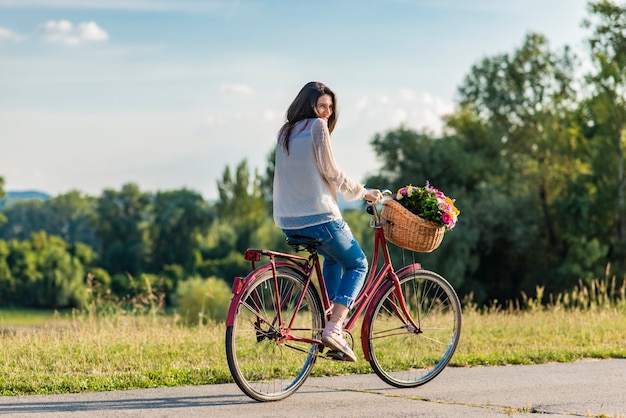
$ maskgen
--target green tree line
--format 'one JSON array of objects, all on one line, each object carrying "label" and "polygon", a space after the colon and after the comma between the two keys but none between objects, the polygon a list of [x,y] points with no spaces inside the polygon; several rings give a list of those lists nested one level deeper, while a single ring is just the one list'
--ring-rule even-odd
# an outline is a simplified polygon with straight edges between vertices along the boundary
[{"label": "green tree line", "polygon": [[281,233],[274,226],[268,212],[269,205],[262,192],[260,176],[250,173],[246,161],[241,161],[232,176],[229,166],[225,168],[222,179],[218,183],[221,198],[215,203],[209,203],[198,193],[187,189],[147,193],[131,182],[119,190],[107,189],[97,198],[74,191],[45,200],[27,200],[8,205],[1,211],[0,232],[0,305],[48,307],[81,306],[89,296],[85,284],[95,285],[100,295],[110,293],[121,298],[131,298],[148,289],[165,294],[169,303],[180,282],[197,277],[219,277],[230,284],[236,275],[243,275],[249,267],[241,254],[249,245],[265,246],[287,250]]},{"label": "green tree line", "polygon": [[[397,264],[411,257],[448,278],[462,295],[471,295],[478,303],[512,300],[522,293],[533,294],[538,286],[554,294],[608,275],[622,278],[626,273],[626,178],[623,155],[626,144],[626,5],[604,0],[588,3],[589,17],[582,23],[589,31],[586,55],[579,58],[568,46],[555,50],[544,36],[531,32],[510,52],[482,58],[471,67],[458,88],[457,110],[444,118],[444,133],[440,135],[401,127],[374,135],[371,144],[382,165],[378,172],[366,179],[367,186],[392,189],[429,182],[457,200],[461,213],[458,226],[447,234],[440,248],[429,254],[410,254],[391,248]],[[148,285],[172,296],[179,283],[193,277],[218,277],[230,283],[235,276],[245,274],[249,266],[240,254],[248,247],[264,247],[287,251],[283,237],[271,219],[273,156],[270,152],[264,173],[251,172],[245,160],[235,167],[226,167],[218,182],[219,200],[207,203],[198,193],[187,189],[149,193],[130,183],[94,198],[75,191],[44,201],[27,201],[5,207],[0,214],[0,303],[33,306],[76,306],[84,301],[86,277],[96,278],[100,291],[126,296]],[[352,210],[343,214],[367,253],[371,252],[371,229],[364,211]]]}]

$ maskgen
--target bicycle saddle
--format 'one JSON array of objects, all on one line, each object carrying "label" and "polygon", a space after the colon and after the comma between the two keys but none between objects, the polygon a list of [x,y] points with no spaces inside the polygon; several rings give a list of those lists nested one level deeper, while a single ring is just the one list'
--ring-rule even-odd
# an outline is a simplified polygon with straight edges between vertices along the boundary
[{"label": "bicycle saddle", "polygon": [[287,244],[294,247],[298,246],[306,248],[314,248],[322,244],[320,242],[313,238],[305,236],[292,236],[287,238]]}]

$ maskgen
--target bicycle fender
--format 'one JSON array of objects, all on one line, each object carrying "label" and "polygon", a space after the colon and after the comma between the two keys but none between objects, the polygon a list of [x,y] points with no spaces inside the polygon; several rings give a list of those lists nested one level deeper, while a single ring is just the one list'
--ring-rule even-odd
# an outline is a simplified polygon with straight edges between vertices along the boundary
[{"label": "bicycle fender", "polygon": [[[369,303],[366,309],[364,318],[371,319],[374,312],[373,312],[378,303],[385,293],[393,286],[393,282],[389,281],[385,281],[382,286],[379,287]],[[361,341],[362,349],[366,361],[370,361],[371,359],[368,343],[369,339],[369,321],[365,319],[362,323],[361,336]],[[398,277],[402,277],[407,273],[415,272],[422,269],[420,263],[415,263],[404,267],[395,272]]]},{"label": "bicycle fender", "polygon": [[[272,263],[268,263],[254,269],[244,277],[235,277],[233,284],[232,291],[233,295],[230,302],[226,319],[226,327],[234,325],[234,320],[237,308],[241,299],[246,292],[245,291],[248,286],[253,280],[253,279],[269,270],[272,270]],[[291,263],[287,262],[277,261],[275,264],[276,268],[288,268],[304,275],[304,271],[295,266]]]},{"label": "bicycle fender", "polygon": [[421,264],[419,263],[414,263],[416,264],[412,264],[405,266],[396,272],[396,276],[400,277],[404,276],[407,272],[415,272],[421,270],[422,270]]}]

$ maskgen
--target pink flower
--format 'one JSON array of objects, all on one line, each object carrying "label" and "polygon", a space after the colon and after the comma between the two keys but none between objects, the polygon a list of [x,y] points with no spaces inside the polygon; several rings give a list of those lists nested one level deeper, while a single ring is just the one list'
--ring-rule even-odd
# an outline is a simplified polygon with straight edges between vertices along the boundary
[{"label": "pink flower", "polygon": [[457,222],[457,218],[460,212],[455,205],[455,200],[448,197],[440,190],[432,186],[427,180],[425,186],[421,187],[417,187],[410,184],[399,189],[395,196],[395,201],[401,201],[400,204],[415,214],[427,206],[431,210],[434,198],[436,199],[437,211],[426,214],[423,218],[445,227],[448,231],[454,228]]}]

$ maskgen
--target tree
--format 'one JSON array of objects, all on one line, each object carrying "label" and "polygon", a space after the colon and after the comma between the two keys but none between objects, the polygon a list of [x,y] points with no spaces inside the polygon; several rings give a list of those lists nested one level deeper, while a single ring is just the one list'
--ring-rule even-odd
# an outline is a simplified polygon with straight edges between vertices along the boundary
[{"label": "tree", "polygon": [[95,198],[84,195],[78,191],[71,191],[44,201],[34,199],[22,201],[5,208],[4,212],[9,222],[4,225],[0,225],[0,238],[7,239],[17,238],[23,240],[28,239],[34,232],[45,231],[50,235],[60,236],[72,246],[81,242],[99,251],[100,243],[91,224],[95,215]]},{"label": "tree", "polygon": [[[392,259],[402,263],[415,260],[421,262],[425,267],[436,271],[446,276],[461,293],[485,294],[484,283],[471,281],[477,267],[478,239],[476,231],[482,227],[475,223],[473,204],[469,196],[480,187],[480,171],[472,169],[476,167],[485,172],[484,161],[464,148],[465,145],[458,136],[448,136],[437,138],[425,133],[418,133],[403,126],[384,135],[377,134],[372,142],[376,154],[382,161],[380,173],[367,179],[366,184],[381,188],[388,188],[394,191],[409,184],[424,185],[426,181],[443,190],[448,195],[458,200],[461,213],[461,227],[449,232],[438,250],[429,254],[409,254],[391,245]],[[371,248],[369,235],[361,231],[363,249]],[[358,231],[358,225],[353,222]],[[350,218],[356,216],[351,213]]]},{"label": "tree", "polygon": [[[566,46],[561,55],[551,51],[546,37],[536,34],[529,34],[521,47],[512,54],[505,54],[483,59],[480,64],[474,65],[459,89],[461,107],[470,109],[482,121],[486,122],[488,138],[499,149],[498,156],[505,165],[499,174],[508,174],[509,187],[518,182],[519,177],[532,177],[533,183],[537,185],[534,191],[546,207],[551,197],[549,193],[556,193],[560,190],[556,187],[565,174],[576,173],[579,166],[576,161],[563,161],[563,156],[570,156],[572,138],[568,129],[572,125],[569,117],[576,104],[573,79],[575,58]],[[544,211],[544,216],[550,219],[550,214]],[[545,226],[550,230],[554,229],[552,224]]]},{"label": "tree", "polygon": [[[2,200],[3,199],[5,195],[4,186],[4,179],[1,175],[0,177],[0,200]],[[0,211],[0,228],[5,221],[6,223],[6,218]]]},{"label": "tree", "polygon": [[[483,202],[501,203],[508,209],[512,223],[502,225],[504,234],[492,241],[497,255],[495,261],[508,264],[518,277],[508,284],[515,289],[515,283],[527,283],[522,288],[545,281],[550,285],[574,283],[579,277],[555,276],[559,265],[575,262],[573,254],[579,254],[578,248],[588,244],[577,239],[582,232],[573,230],[563,214],[579,215],[574,212],[559,212],[567,203],[568,196],[578,200],[580,186],[585,187],[590,168],[580,127],[575,116],[577,98],[573,90],[576,58],[566,46],[561,53],[551,51],[547,40],[541,35],[529,34],[522,46],[511,54],[504,54],[485,59],[473,67],[459,89],[461,107],[474,115],[484,127],[491,149],[495,149],[498,162],[489,164],[494,170],[489,180],[489,196],[483,196]],[[463,125],[455,124],[457,134],[463,135]],[[502,275],[498,274],[489,279],[502,281]],[[602,251],[595,251],[593,257],[603,257]],[[483,216],[488,216],[489,211],[483,210]],[[493,200],[499,194],[501,199]]]},{"label": "tree", "polygon": [[91,247],[96,251],[100,249],[100,243],[95,235],[95,231],[92,225],[95,214],[96,199],[86,195],[77,190],[73,190],[65,194],[62,194],[49,200],[44,203],[44,207],[49,213],[46,230],[49,234],[56,235],[61,237],[72,246],[78,243],[84,243]]},{"label": "tree", "polygon": [[274,148],[268,153],[267,160],[266,158],[267,163],[265,171],[265,175],[261,179],[260,186],[263,194],[269,206],[271,212],[272,208],[271,203],[273,195],[273,184],[275,168],[275,163],[276,153]]},{"label": "tree", "polygon": [[4,306],[9,305],[11,300],[14,296],[16,291],[16,281],[12,274],[11,270],[7,261],[10,251],[7,244],[4,240],[0,240],[0,301]]},{"label": "tree", "polygon": [[4,214],[8,222],[0,226],[0,238],[7,240],[12,239],[25,240],[29,238],[32,233],[47,230],[49,216],[47,215],[43,200],[26,200],[18,202],[4,209]]},{"label": "tree", "polygon": [[[60,237],[48,236],[44,231],[34,234],[27,240],[22,241],[12,240],[7,243],[0,241],[0,301],[5,305],[32,307],[52,308],[80,307],[86,297],[84,282],[85,270],[81,260],[67,251],[68,246]],[[85,253],[85,259],[93,258]],[[81,251],[89,251],[86,246]]]},{"label": "tree", "polygon": [[237,234],[236,250],[242,252],[248,247],[252,234],[264,221],[268,214],[266,201],[262,191],[260,177],[257,172],[252,176],[248,170],[247,161],[243,160],[236,168],[235,178],[232,177],[229,166],[225,168],[221,181],[218,181],[219,200],[216,204],[218,218],[232,225]]},{"label": "tree", "polygon": [[190,273],[194,271],[198,261],[199,243],[199,237],[206,233],[212,219],[213,214],[201,195],[192,191],[183,189],[178,191],[158,192],[152,204],[152,216],[153,220],[150,228],[152,247],[151,255],[152,261],[152,271],[157,272],[162,271],[164,266],[176,264],[182,266]]},{"label": "tree", "polygon": [[589,148],[585,140],[586,125],[573,90],[576,58],[567,47],[559,52],[552,51],[543,35],[530,34],[514,52],[485,58],[473,66],[459,89],[459,110],[445,118],[447,135],[439,137],[402,128],[375,137],[372,144],[383,162],[381,172],[366,182],[377,187],[396,187],[428,181],[456,199],[461,212],[460,226],[447,235],[437,252],[417,256],[420,261],[447,276],[462,293],[473,292],[479,302],[493,299],[506,300],[518,297],[521,291],[534,292],[536,285],[546,285],[547,291],[560,291],[582,279],[598,278],[602,271],[606,248],[598,237],[597,224],[589,202],[594,196]]},{"label": "tree", "polygon": [[232,284],[234,277],[244,275],[250,270],[250,263],[244,259],[241,251],[236,248],[238,235],[233,226],[230,222],[223,221],[218,218],[211,225],[208,233],[202,239],[200,246],[202,254],[202,262],[198,269],[198,273],[203,277],[218,277],[224,279],[227,283]]},{"label": "tree", "polygon": [[[621,266],[622,272],[626,270],[624,259],[626,255],[626,176],[624,164],[624,157],[626,146],[626,5],[619,5],[607,0],[590,2],[589,7],[592,17],[584,22],[585,27],[592,28],[593,33],[589,39],[589,46],[595,71],[587,76],[587,80],[593,89],[593,95],[586,103],[589,118],[588,125],[593,127],[592,134],[594,153],[600,163],[600,172],[609,174],[607,178],[599,178],[599,194],[607,199],[603,203],[610,202],[615,211],[614,234],[616,242],[612,246],[611,261]],[[607,173],[607,167],[611,170]]]},{"label": "tree", "polygon": [[86,296],[84,283],[85,275],[84,267],[78,258],[73,256],[68,250],[67,244],[59,237],[48,237],[44,231],[31,236],[32,251],[36,253],[38,270],[40,274],[37,281],[28,283],[24,293],[29,295],[31,300],[31,306],[48,308],[79,307],[84,301]]},{"label": "tree", "polygon": [[148,247],[147,238],[147,227],[149,220],[149,213],[150,195],[140,191],[136,184],[129,183],[123,186],[119,192],[111,189],[105,190],[101,196],[97,199],[96,214],[94,221],[94,226],[102,244],[100,261],[104,269],[112,276],[119,273],[136,276],[143,271],[144,261]]}]

